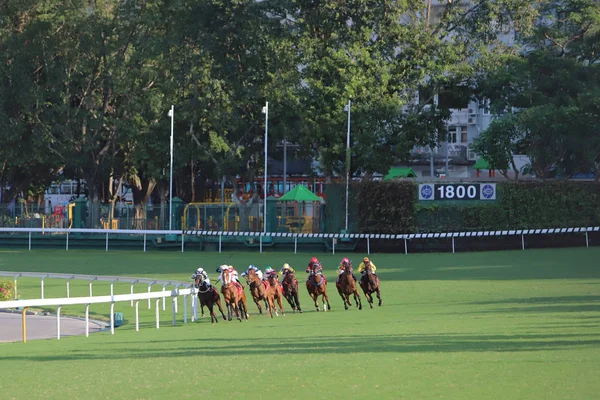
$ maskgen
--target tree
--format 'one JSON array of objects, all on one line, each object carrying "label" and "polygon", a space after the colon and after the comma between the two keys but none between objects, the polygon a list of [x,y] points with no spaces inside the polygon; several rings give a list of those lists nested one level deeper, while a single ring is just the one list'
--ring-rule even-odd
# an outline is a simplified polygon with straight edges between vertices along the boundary
[{"label": "tree", "polygon": [[[479,87],[483,96],[489,98],[496,112],[514,112],[514,116],[502,122],[506,138],[511,136],[510,132],[522,132],[521,149],[531,160],[531,169],[542,179],[556,176],[566,178],[580,172],[594,172],[599,176],[598,162],[600,154],[598,125],[600,116],[597,99],[600,92],[600,67],[596,64],[599,42],[600,10],[593,0],[573,0],[569,1],[549,1],[542,3],[540,21],[531,34],[522,39],[527,46],[523,52],[508,54],[481,76]],[[492,136],[486,136],[484,140],[490,140]]]},{"label": "tree", "polygon": [[518,140],[524,135],[519,131],[514,115],[507,115],[492,121],[489,127],[484,131],[474,141],[472,148],[475,152],[489,163],[491,168],[499,170],[508,179],[508,171],[512,169],[514,173],[514,179],[518,181],[520,170],[516,167],[513,156],[516,151],[518,144]]}]

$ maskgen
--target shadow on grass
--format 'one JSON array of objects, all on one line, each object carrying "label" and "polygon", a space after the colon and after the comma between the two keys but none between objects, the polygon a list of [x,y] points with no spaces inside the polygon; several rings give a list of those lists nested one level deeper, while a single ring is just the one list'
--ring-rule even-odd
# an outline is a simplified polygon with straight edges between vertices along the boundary
[{"label": "shadow on grass", "polygon": [[[474,305],[506,305],[506,307],[470,311],[462,314],[518,313],[563,313],[600,312],[600,296],[594,295],[587,296],[567,296],[545,297],[523,298],[514,298],[486,301],[470,302],[465,304]],[[587,316],[586,318],[600,319],[600,317]],[[578,316],[579,319],[584,316]]]},{"label": "shadow on grass", "polygon": [[471,302],[467,304],[481,305],[498,304],[529,304],[550,303],[554,304],[561,303],[588,303],[597,302],[600,307],[600,295],[589,295],[585,296],[567,296],[545,297],[521,298],[515,298],[487,301]]},{"label": "shadow on grass", "polygon": [[[317,336],[305,341],[299,338],[270,341],[268,358],[273,354],[332,355],[366,353],[454,353],[477,352],[524,352],[558,350],[581,348],[597,348],[600,344],[600,334],[533,334],[511,335],[469,335],[449,334],[415,335],[360,335],[340,337],[336,336]],[[179,340],[149,341],[142,344],[153,348],[134,348],[135,343],[116,343],[104,344],[101,348],[85,349],[63,354],[0,357],[0,360],[66,361],[71,360],[114,360],[175,357],[191,357],[266,356],[259,340],[208,338],[203,337],[193,340]],[[125,349],[119,346],[112,347],[116,344],[128,345]],[[179,343],[183,346],[172,347]]]}]

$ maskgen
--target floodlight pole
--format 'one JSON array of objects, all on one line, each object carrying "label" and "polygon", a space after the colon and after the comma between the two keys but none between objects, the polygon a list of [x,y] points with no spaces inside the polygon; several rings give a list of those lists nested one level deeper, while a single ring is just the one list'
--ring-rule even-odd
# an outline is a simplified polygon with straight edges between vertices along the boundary
[{"label": "floodlight pole", "polygon": [[171,124],[170,147],[170,179],[169,202],[169,230],[172,230],[172,199],[173,185],[172,181],[173,173],[173,142],[174,120],[174,105],[172,105],[171,109],[168,114],[171,118]]},{"label": "floodlight pole", "polygon": [[266,233],[267,231],[266,226],[267,228],[267,187],[268,165],[268,145],[267,147],[268,141],[268,101],[263,109],[263,113],[265,114],[266,121],[265,119],[265,129],[264,152],[264,184],[263,190],[264,194],[263,213],[263,232]]},{"label": "floodlight pole", "polygon": [[348,100],[347,108],[348,116],[347,140],[346,157],[346,192],[345,217],[345,227],[346,233],[348,230],[348,209],[349,199],[348,201],[349,193],[350,166],[351,159],[350,161],[350,133],[351,111],[351,102],[352,101]]}]

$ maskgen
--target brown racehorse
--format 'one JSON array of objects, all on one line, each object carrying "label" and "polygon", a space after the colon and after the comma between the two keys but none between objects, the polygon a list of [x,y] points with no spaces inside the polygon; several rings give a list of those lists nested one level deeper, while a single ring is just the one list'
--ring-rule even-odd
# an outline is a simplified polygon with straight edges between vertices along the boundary
[{"label": "brown racehorse", "polygon": [[353,270],[351,265],[347,265],[344,270],[339,277],[339,283],[336,284],[338,291],[344,302],[344,306],[346,310],[351,306],[350,295],[353,295],[355,303],[359,310],[362,310],[362,305],[360,295],[358,291],[355,279],[352,272]]},{"label": "brown racehorse", "polygon": [[298,282],[293,272],[288,271],[284,273],[282,282],[283,288],[283,294],[286,299],[292,308],[295,313],[298,309],[298,312],[302,313],[299,300],[298,286],[299,286]]},{"label": "brown racehorse", "polygon": [[207,281],[197,275],[194,277],[195,281],[195,287],[199,290],[197,295],[200,302],[201,308],[201,316],[204,317],[204,305],[208,308],[211,319],[211,323],[218,322],[218,318],[215,313],[213,307],[216,304],[218,308],[221,313],[224,320],[227,320],[222,308],[220,300],[220,296],[216,289],[212,286],[209,286]]},{"label": "brown racehorse", "polygon": [[247,312],[246,296],[244,291],[240,284],[232,281],[233,279],[232,274],[226,269],[222,271],[222,278],[223,284],[221,290],[228,308],[228,320],[232,321],[232,315],[234,311],[240,323],[245,316],[247,320],[249,316]]},{"label": "brown racehorse", "polygon": [[283,294],[283,288],[278,280],[276,271],[268,275],[269,288],[267,289],[268,293],[273,305],[273,309],[276,313],[278,315],[274,305],[277,304],[283,316],[285,316],[285,313],[282,302]]},{"label": "brown racehorse", "polygon": [[309,293],[314,302],[316,309],[316,311],[320,311],[318,303],[318,296],[322,296],[323,306],[323,312],[331,309],[328,299],[326,285],[326,280],[322,272],[322,267],[318,266],[307,269],[310,274],[306,282],[306,286]]},{"label": "brown racehorse", "polygon": [[267,282],[261,280],[257,274],[254,270],[250,269],[246,277],[250,290],[252,297],[258,308],[260,313],[262,314],[261,300],[265,302],[265,305],[269,312],[272,318],[273,316],[273,310],[274,308],[273,299],[269,296],[268,289],[269,286]]},{"label": "brown racehorse", "polygon": [[360,281],[360,285],[368,301],[371,309],[373,306],[373,300],[372,293],[376,292],[377,297],[379,300],[378,306],[382,306],[382,301],[380,291],[379,279],[377,275],[373,272],[370,266],[366,266],[364,273]]}]

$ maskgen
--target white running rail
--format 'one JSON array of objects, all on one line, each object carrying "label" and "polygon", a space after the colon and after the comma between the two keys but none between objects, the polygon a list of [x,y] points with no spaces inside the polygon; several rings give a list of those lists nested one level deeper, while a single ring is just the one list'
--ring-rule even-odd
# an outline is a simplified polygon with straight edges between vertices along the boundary
[{"label": "white running rail", "polygon": [[335,255],[335,246],[338,240],[357,240],[364,239],[367,243],[367,252],[370,253],[370,240],[374,239],[397,240],[403,240],[405,253],[408,254],[408,241],[415,239],[425,239],[442,238],[451,239],[453,254],[455,250],[455,239],[459,238],[503,236],[521,236],[522,249],[525,250],[525,236],[532,235],[563,234],[581,234],[585,236],[585,243],[589,248],[589,232],[600,232],[600,227],[571,227],[567,228],[546,228],[515,230],[476,231],[429,233],[397,234],[306,233],[271,232],[273,233],[251,232],[207,231],[200,231],[193,228],[189,230],[134,230],[80,229],[46,228],[0,228],[0,233],[29,233],[29,250],[32,249],[32,233],[60,233],[65,234],[65,249],[69,251],[69,236],[75,233],[96,234],[105,234],[105,250],[109,251],[109,235],[132,235],[143,236],[143,250],[146,251],[147,245],[147,236],[156,237],[154,236],[172,235],[179,236],[181,243],[181,251],[184,252],[186,236],[192,236],[203,237],[208,236],[219,237],[219,252],[221,252],[221,239],[225,236],[250,237],[259,238],[260,253],[263,251],[263,238],[275,238],[279,237],[294,238],[294,252],[297,253],[298,239],[307,238],[317,238],[330,239],[332,243],[332,251]]},{"label": "white running rail", "polygon": [[[156,300],[156,329],[160,328],[160,302],[162,298],[162,309],[165,310],[165,298],[172,297],[172,305],[173,325],[176,325],[176,315],[178,311],[178,297],[183,296],[184,311],[183,322],[187,324],[188,316],[187,300],[190,295],[192,309],[191,320],[197,319],[197,291],[190,282],[163,281],[140,278],[68,274],[39,273],[0,271],[0,276],[9,276],[15,279],[15,297],[17,292],[17,279],[20,277],[41,278],[41,285],[42,297],[38,299],[3,301],[0,306],[4,309],[53,306],[57,306],[57,339],[60,339],[60,319],[61,307],[65,305],[86,305],[85,319],[86,323],[86,336],[89,336],[89,308],[91,304],[104,303],[110,303],[110,324],[111,334],[114,334],[114,303],[119,302],[130,301],[132,307],[135,301],[135,311],[136,331],[139,331],[139,300],[147,300],[149,310],[151,306],[151,300]],[[69,294],[69,281],[73,279],[90,281],[90,297],[75,297],[55,298],[44,298],[44,282],[46,278],[67,279],[67,294]],[[92,281],[111,281],[111,295],[92,296]],[[114,282],[129,282],[131,286],[131,294],[114,294]],[[148,293],[133,293],[133,287],[134,283],[148,283]],[[163,284],[162,290],[152,292],[150,287],[155,284]],[[176,286],[170,290],[165,290],[168,285]],[[188,287],[179,289],[183,285]]]}]

